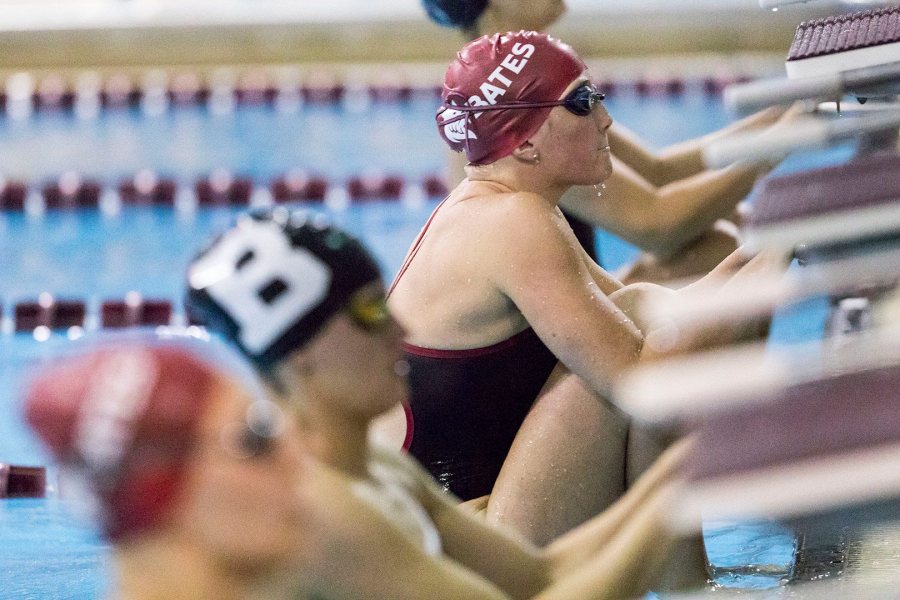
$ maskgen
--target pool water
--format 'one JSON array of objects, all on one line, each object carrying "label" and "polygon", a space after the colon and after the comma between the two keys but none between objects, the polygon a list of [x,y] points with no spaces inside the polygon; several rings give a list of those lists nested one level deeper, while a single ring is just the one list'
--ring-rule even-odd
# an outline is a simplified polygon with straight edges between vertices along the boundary
[{"label": "pool water", "polygon": [[[375,104],[362,111],[340,106],[307,106],[290,115],[265,107],[246,107],[226,115],[211,115],[202,106],[175,109],[151,118],[133,109],[111,110],[87,121],[66,113],[40,114],[22,123],[0,118],[0,161],[3,176],[40,184],[70,169],[112,185],[146,167],[187,185],[221,167],[252,178],[261,185],[297,166],[337,182],[367,172],[398,173],[413,181],[442,170],[446,155],[433,126],[434,98],[424,98],[401,104]],[[28,365],[75,344],[60,333],[41,343],[28,334],[10,334],[13,303],[49,291],[62,298],[85,299],[94,320],[100,302],[136,290],[148,297],[171,299],[178,314],[186,262],[211,235],[229,224],[239,209],[217,208],[180,211],[162,207],[126,207],[113,216],[94,209],[33,215],[0,212],[0,299],[5,328],[0,337],[0,461],[21,464],[49,464],[47,455],[21,423],[19,392]],[[106,546],[91,527],[72,517],[57,495],[55,470],[50,467],[48,499],[0,500],[0,599],[89,598],[100,596],[110,580],[105,568]],[[792,567],[794,537],[773,524],[708,523],[705,531],[710,554],[721,584],[740,587],[778,586]],[[667,98],[612,97],[607,101],[612,116],[659,147],[705,133],[730,122],[729,116],[717,99],[691,94]],[[439,197],[415,202],[374,202],[337,209],[318,207],[371,246],[388,279],[397,270],[406,250]],[[827,304],[822,298],[780,313],[773,326],[774,344],[820,338]],[[614,269],[636,256],[635,249],[610,235],[600,234],[600,254],[607,268]],[[849,156],[852,148],[795,156],[780,168],[784,171],[839,161]],[[102,336],[89,325],[84,337]]]}]

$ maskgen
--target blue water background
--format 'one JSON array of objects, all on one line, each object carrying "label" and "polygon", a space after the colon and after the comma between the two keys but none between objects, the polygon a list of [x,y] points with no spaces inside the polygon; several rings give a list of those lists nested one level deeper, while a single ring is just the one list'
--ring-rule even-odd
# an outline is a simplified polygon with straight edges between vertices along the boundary
[{"label": "blue water background", "polygon": [[[296,166],[342,183],[348,177],[371,171],[398,173],[415,180],[443,170],[446,154],[433,128],[434,99],[423,99],[404,104],[376,104],[361,112],[337,106],[307,106],[294,114],[283,114],[266,107],[247,107],[225,116],[212,116],[203,108],[180,108],[152,118],[133,110],[113,110],[87,121],[66,113],[42,114],[21,123],[0,118],[0,175],[42,184],[71,169],[112,184],[146,167],[187,184],[221,167],[255,179],[262,184]],[[211,234],[230,223],[235,209],[204,209],[185,215],[166,208],[126,208],[118,216],[106,216],[95,210],[49,213],[39,218],[0,212],[0,293],[6,333],[0,334],[0,461],[21,464],[49,464],[47,455],[22,425],[18,392],[29,363],[73,344],[60,334],[42,343],[25,334],[9,334],[12,303],[49,290],[61,297],[85,298],[93,315],[102,299],[122,297],[131,290],[176,301],[181,297],[186,261]],[[48,499],[0,501],[0,598],[96,598],[110,581],[105,569],[106,546],[90,527],[73,518],[56,495],[56,471],[50,467]],[[612,98],[607,102],[612,116],[658,147],[709,132],[732,120],[718,101],[701,95],[687,95],[675,98]],[[410,242],[439,198],[413,206],[396,202],[379,202],[329,212],[338,223],[361,237],[374,251],[386,274],[395,273]],[[707,539],[711,559],[716,566],[774,565],[786,573],[792,560],[793,538],[774,524],[707,523]],[[780,314],[772,328],[776,345],[820,338],[827,304],[824,299],[814,299]],[[851,147],[793,156],[779,170],[783,172],[845,160],[852,151]],[[636,255],[634,248],[608,235],[600,234],[601,257],[608,268],[615,269]],[[724,584],[748,587],[777,586],[780,576],[721,575]]]}]

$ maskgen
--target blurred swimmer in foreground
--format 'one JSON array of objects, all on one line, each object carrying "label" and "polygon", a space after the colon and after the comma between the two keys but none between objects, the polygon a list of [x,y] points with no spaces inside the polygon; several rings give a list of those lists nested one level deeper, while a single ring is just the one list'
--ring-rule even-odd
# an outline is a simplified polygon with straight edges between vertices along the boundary
[{"label": "blurred swimmer in foreground", "polygon": [[[295,415],[301,439],[308,452],[340,473],[356,496],[381,513],[428,560],[483,577],[512,597],[625,597],[641,594],[656,582],[661,567],[674,544],[661,522],[666,510],[665,490],[675,477],[683,450],[676,450],[658,462],[619,503],[605,513],[541,550],[467,512],[407,455],[369,442],[369,425],[379,415],[399,404],[406,396],[400,340],[403,332],[386,310],[383,284],[374,260],[358,241],[316,216],[277,208],[274,212],[243,216],[194,260],[188,270],[188,306],[190,311],[235,344],[255,365],[279,401]],[[379,575],[398,586],[388,597],[439,598],[426,580],[392,575],[394,545],[375,536],[359,543],[386,557]],[[441,597],[457,597],[448,588]]]},{"label": "blurred swimmer in foreground", "polygon": [[[665,282],[695,278],[708,272],[738,246],[737,232],[733,221],[736,217],[735,208],[750,192],[757,178],[775,165],[736,165],[721,170],[707,170],[702,159],[702,148],[715,139],[740,131],[770,125],[780,117],[783,109],[772,108],[753,115],[713,133],[657,151],[652,150],[632,132],[619,123],[614,123],[607,132],[614,171],[599,190],[592,185],[574,185],[562,195],[560,206],[589,255],[598,262],[594,247],[593,227],[599,227],[624,239],[644,251],[638,260],[616,275],[625,283],[640,281]],[[429,17],[438,24],[458,29],[467,41],[482,35],[517,30],[544,30],[560,18],[567,8],[563,0],[422,0]],[[451,160],[449,179],[452,186],[464,177],[465,158],[455,153]]]},{"label": "blurred swimmer in foreground", "polygon": [[[450,147],[467,155],[466,179],[439,205],[411,247],[388,295],[391,310],[407,331],[405,350],[410,366],[410,451],[442,484],[466,501],[489,494],[487,518],[513,526],[535,542],[545,543],[609,505],[659,452],[658,440],[643,435],[605,401],[618,377],[627,369],[669,347],[666,328],[640,321],[632,309],[642,296],[678,294],[653,284],[624,285],[596,264],[580,246],[557,206],[572,185],[592,185],[608,179],[613,172],[609,136],[611,119],[579,56],[567,45],[542,33],[521,31],[482,37],[464,47],[445,73],[442,104],[436,117],[439,133]],[[715,290],[739,265],[742,258],[735,253],[691,288]],[[723,342],[744,334],[740,327],[718,331]],[[765,268],[770,257],[760,256],[743,269]]]},{"label": "blurred swimmer in foreground", "polygon": [[113,544],[114,586],[110,598],[205,598],[234,599],[287,597],[299,584],[294,563],[304,539],[298,526],[306,516],[296,493],[302,470],[299,445],[291,425],[273,403],[253,398],[238,382],[184,347],[130,343],[104,347],[52,363],[35,377],[25,402],[26,420],[55,457],[65,477],[65,489],[93,513],[103,534]]}]

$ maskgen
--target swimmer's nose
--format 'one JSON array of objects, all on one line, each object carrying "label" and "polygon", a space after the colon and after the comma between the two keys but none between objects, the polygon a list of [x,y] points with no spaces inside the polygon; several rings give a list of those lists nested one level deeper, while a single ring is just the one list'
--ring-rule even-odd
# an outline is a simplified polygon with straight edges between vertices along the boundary
[{"label": "swimmer's nose", "polygon": [[613,123],[613,120],[603,104],[601,103],[597,110],[595,112],[598,116],[600,128],[601,132],[606,132],[610,128]]}]

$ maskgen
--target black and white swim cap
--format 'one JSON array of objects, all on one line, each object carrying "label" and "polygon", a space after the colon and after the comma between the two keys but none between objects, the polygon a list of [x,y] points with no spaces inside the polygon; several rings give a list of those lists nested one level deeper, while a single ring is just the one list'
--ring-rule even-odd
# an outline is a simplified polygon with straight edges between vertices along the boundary
[{"label": "black and white swim cap", "polygon": [[186,306],[190,314],[233,342],[264,372],[287,355],[303,347],[326,323],[329,319],[346,305],[353,293],[365,285],[381,279],[377,263],[357,239],[330,224],[323,215],[281,208],[242,215],[233,227],[219,236],[193,260],[188,269]]}]

